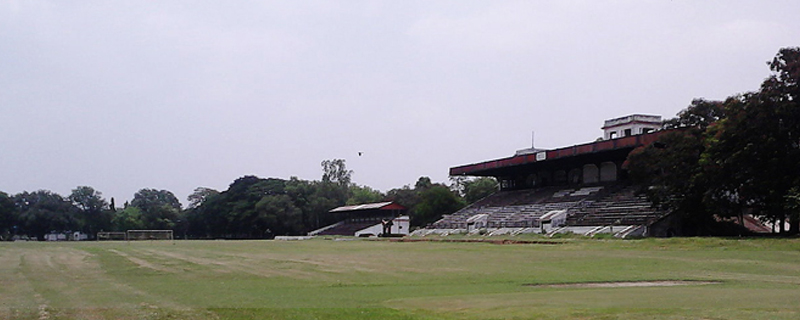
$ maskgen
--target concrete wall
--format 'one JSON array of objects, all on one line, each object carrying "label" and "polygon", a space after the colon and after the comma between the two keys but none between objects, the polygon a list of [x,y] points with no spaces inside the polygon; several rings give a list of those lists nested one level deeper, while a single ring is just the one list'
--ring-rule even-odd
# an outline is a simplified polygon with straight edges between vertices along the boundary
[{"label": "concrete wall", "polygon": [[[397,234],[408,235],[410,232],[410,220],[409,216],[401,216],[394,219],[390,231],[391,234]],[[369,227],[358,231],[353,235],[358,236],[365,236],[370,235],[377,236],[383,233],[383,227],[381,223],[377,224]]]}]

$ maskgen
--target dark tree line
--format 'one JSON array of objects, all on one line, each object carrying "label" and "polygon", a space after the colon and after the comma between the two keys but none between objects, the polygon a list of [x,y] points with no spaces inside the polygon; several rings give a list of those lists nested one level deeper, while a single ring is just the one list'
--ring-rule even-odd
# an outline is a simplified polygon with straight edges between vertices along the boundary
[{"label": "dark tree line", "polygon": [[327,211],[341,205],[386,201],[394,201],[409,208],[413,226],[424,225],[461,208],[467,203],[488,195],[498,189],[495,179],[460,180],[451,187],[443,184],[433,184],[428,177],[421,177],[413,187],[406,186],[383,193],[366,186],[360,186],[351,182],[352,171],[347,169],[344,159],[322,161],[323,174],[321,181],[307,181],[293,177],[288,180],[247,176],[236,179],[224,192],[203,187],[197,188],[188,198],[188,204],[185,210],[172,192],[166,190],[142,189],[135,193],[133,199],[119,208],[102,197],[102,193],[87,186],[78,186],[67,198],[46,190],[9,195],[0,191],[0,238],[5,239],[23,235],[42,240],[46,234],[53,232],[79,231],[93,237],[100,231],[123,231],[135,229],[173,229],[177,238],[197,238],[256,239],[271,238],[277,235],[302,235],[312,230],[337,222],[341,218]]},{"label": "dark tree line", "polygon": [[[726,219],[741,219],[743,214],[749,213],[778,227],[778,232],[797,234],[800,230],[800,134],[800,48],[783,48],[768,65],[774,74],[765,79],[757,91],[732,96],[723,101],[696,100],[675,118],[664,122],[665,129],[674,129],[660,137],[656,143],[634,150],[627,159],[626,167],[634,180],[643,186],[643,190],[657,205],[675,212],[683,217],[684,233],[701,235],[714,233],[718,221]],[[789,231],[783,228],[787,222],[790,226]]]},{"label": "dark tree line", "polygon": [[[198,188],[189,198],[191,204],[186,213],[191,235],[198,238],[268,238],[278,235],[303,235],[310,231],[338,222],[342,217],[327,212],[338,206],[386,201],[393,201],[408,208],[413,226],[423,226],[438,219],[444,214],[451,213],[463,207],[467,203],[460,193],[443,184],[433,184],[428,177],[421,177],[413,187],[407,186],[390,190],[384,194],[367,186],[359,186],[351,182],[352,171],[348,170],[343,159],[322,161],[323,175],[321,181],[306,181],[293,177],[288,180],[272,178],[267,179],[250,176],[241,177],[233,182],[226,191],[219,192],[205,188]],[[484,178],[463,182],[472,196],[486,196],[498,189],[495,179]]]},{"label": "dark tree line", "polygon": [[135,194],[131,204],[126,203],[124,208],[115,208],[113,199],[109,202],[102,197],[102,193],[87,186],[78,186],[66,197],[47,190],[42,190],[31,192],[22,192],[12,196],[0,191],[0,238],[9,239],[16,235],[42,240],[46,234],[53,232],[82,232],[92,237],[101,231],[123,231],[131,229],[161,229],[172,228],[182,215],[181,205],[172,193],[165,190],[143,189]]}]

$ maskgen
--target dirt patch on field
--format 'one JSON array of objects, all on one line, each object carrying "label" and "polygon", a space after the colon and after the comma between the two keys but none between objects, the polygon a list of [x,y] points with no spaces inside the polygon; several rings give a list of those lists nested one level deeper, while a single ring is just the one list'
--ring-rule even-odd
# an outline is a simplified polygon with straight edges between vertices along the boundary
[{"label": "dirt patch on field", "polygon": [[525,286],[549,288],[607,288],[630,287],[664,287],[677,286],[700,285],[719,284],[719,281],[704,281],[682,280],[664,280],[660,281],[632,281],[610,282],[598,282],[576,283],[552,284],[526,284]]}]

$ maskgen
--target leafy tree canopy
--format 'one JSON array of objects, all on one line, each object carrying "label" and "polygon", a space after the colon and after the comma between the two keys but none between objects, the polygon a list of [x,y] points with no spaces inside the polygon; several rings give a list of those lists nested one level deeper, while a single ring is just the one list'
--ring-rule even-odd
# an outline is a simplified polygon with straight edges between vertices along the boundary
[{"label": "leafy tree canopy", "polygon": [[781,229],[785,220],[791,221],[791,233],[800,232],[800,213],[791,205],[792,193],[800,184],[800,90],[798,84],[800,77],[800,48],[783,48],[768,65],[775,74],[764,80],[759,90],[727,98],[724,102],[695,100],[689,108],[680,112],[678,117],[665,122],[665,129],[684,128],[663,135],[653,145],[640,148],[630,154],[625,165],[633,179],[644,186],[651,200],[667,208],[681,212],[693,218],[715,215],[719,217],[737,217],[747,210],[766,221],[779,222]]},{"label": "leafy tree canopy", "polygon": [[173,229],[180,218],[181,210],[181,205],[179,201],[172,192],[167,190],[145,189],[141,189],[135,195],[129,206],[140,208],[142,215],[142,220],[146,229]]},{"label": "leafy tree canopy", "polygon": [[78,210],[78,218],[81,222],[83,232],[93,235],[98,231],[103,230],[110,230],[112,217],[109,203],[102,197],[102,193],[89,186],[80,186],[72,190],[68,198]]},{"label": "leafy tree canopy", "polygon": [[385,199],[385,195],[379,191],[371,188],[367,186],[360,186],[355,184],[350,187],[349,197],[346,203],[347,205],[351,205],[367,203],[372,203],[379,202]]},{"label": "leafy tree canopy", "polygon": [[112,222],[113,226],[116,231],[124,232],[128,230],[136,230],[147,229],[144,222],[142,210],[137,207],[133,206],[129,206],[121,210],[116,212],[112,218]]},{"label": "leafy tree canopy", "polygon": [[188,205],[188,209],[193,209],[198,207],[210,197],[219,194],[219,191],[210,188],[204,187],[198,187],[187,197]]},{"label": "leafy tree canopy", "polygon": [[353,171],[346,168],[345,160],[341,159],[335,159],[331,160],[325,160],[320,163],[323,169],[322,182],[331,182],[343,186],[349,186],[351,182],[351,179]]},{"label": "leafy tree canopy", "polygon": [[7,194],[3,192],[0,192],[0,239],[4,239],[9,237],[13,231],[13,227],[16,223],[15,221],[17,216],[16,209],[13,199]]},{"label": "leafy tree canopy", "polygon": [[464,200],[446,186],[439,184],[435,184],[421,191],[419,195],[420,199],[419,203],[412,209],[412,224],[419,226],[426,225],[435,221],[441,218],[443,214],[450,214],[460,209],[465,206]]},{"label": "leafy tree canopy", "polygon": [[20,224],[21,229],[18,232],[38,237],[39,239],[43,239],[44,235],[52,231],[79,230],[80,226],[75,216],[76,209],[71,202],[60,195],[47,190],[41,190],[33,192],[23,192],[14,196],[14,201],[18,211],[18,215],[17,220]]},{"label": "leafy tree canopy", "polygon": [[475,179],[464,182],[464,196],[466,203],[473,203],[490,195],[494,193],[498,190],[499,185],[496,179],[492,177],[482,177]]}]

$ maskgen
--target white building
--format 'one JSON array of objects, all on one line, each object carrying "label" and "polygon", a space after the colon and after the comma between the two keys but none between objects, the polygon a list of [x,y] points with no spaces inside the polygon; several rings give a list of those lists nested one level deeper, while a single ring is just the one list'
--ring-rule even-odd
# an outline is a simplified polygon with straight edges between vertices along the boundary
[{"label": "white building", "polygon": [[662,121],[661,116],[653,115],[634,114],[605,121],[602,128],[604,131],[604,140],[608,140],[630,136],[648,133],[661,129],[662,125]]}]

